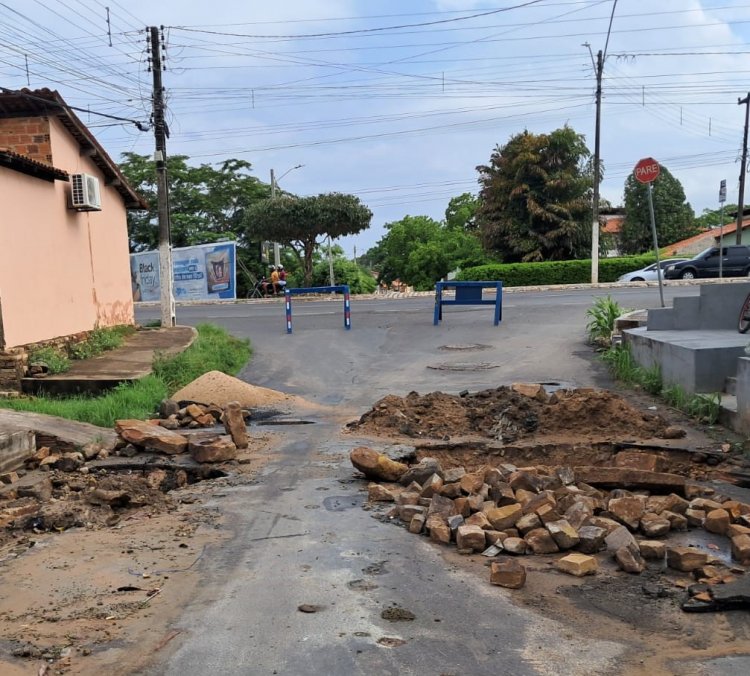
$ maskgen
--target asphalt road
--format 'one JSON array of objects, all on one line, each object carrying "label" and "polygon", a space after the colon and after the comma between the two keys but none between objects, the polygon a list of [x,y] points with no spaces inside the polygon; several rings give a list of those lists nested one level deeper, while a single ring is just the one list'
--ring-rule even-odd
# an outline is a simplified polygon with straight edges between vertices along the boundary
[{"label": "asphalt road", "polygon": [[[657,307],[657,289],[628,289],[603,292],[575,291],[506,294],[502,324],[493,327],[491,307],[447,307],[440,327],[432,326],[432,298],[352,301],[352,331],[344,331],[342,301],[294,301],[294,334],[286,335],[282,302],[179,307],[179,323],[217,322],[236,335],[250,337],[256,354],[240,376],[253,383],[283,390],[324,405],[304,415],[316,424],[277,427],[282,439],[278,453],[253,484],[240,483],[223,490],[208,503],[224,512],[232,537],[228,542],[209,551],[199,560],[203,586],[176,625],[180,633],[155,660],[149,674],[184,676],[212,674],[354,675],[407,674],[431,675],[616,674],[633,646],[577,635],[551,619],[512,604],[512,592],[490,586],[480,562],[470,571],[446,558],[446,550],[391,524],[383,524],[362,508],[364,483],[353,480],[347,454],[358,440],[341,433],[343,422],[360,414],[386,393],[475,390],[520,380],[573,383],[580,385],[606,384],[606,375],[584,343],[585,313],[595,295],[612,294],[624,307]],[[415,614],[415,621],[393,623],[381,617],[381,611],[394,603]],[[696,294],[697,288],[669,288],[667,296]],[[316,614],[297,611],[300,603],[320,606]],[[156,310],[138,311],[141,322],[156,316]]]}]

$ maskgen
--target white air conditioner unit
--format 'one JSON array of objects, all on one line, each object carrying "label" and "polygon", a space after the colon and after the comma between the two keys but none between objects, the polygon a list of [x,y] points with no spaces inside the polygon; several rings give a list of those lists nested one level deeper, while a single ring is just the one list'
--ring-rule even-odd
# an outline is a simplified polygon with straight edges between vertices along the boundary
[{"label": "white air conditioner unit", "polygon": [[71,174],[71,207],[79,211],[97,211],[101,210],[101,202],[99,184],[98,178],[84,173]]}]

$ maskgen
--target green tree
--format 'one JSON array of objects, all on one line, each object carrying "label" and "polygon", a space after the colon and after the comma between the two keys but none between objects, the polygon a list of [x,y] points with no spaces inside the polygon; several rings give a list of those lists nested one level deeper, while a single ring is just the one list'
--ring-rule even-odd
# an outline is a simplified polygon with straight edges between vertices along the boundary
[{"label": "green tree", "polygon": [[476,213],[480,205],[479,198],[469,193],[464,193],[451,199],[445,213],[445,222],[448,228],[472,231],[476,230]]},{"label": "green tree", "polygon": [[378,273],[381,281],[389,283],[397,279],[420,290],[429,289],[438,281],[457,268],[485,263],[486,259],[480,243],[475,235],[439,222],[426,216],[407,216],[399,221],[386,224],[387,233],[374,248],[367,252],[366,258]]},{"label": "green tree", "polygon": [[[710,209],[704,208],[701,214],[695,218],[695,226],[701,230],[718,227],[722,224],[722,209]],[[732,213],[736,215],[738,208],[736,204],[728,204],[724,206],[723,215],[723,225],[734,222],[737,219],[732,217]]]},{"label": "green tree", "polygon": [[244,231],[248,239],[260,239],[278,242],[290,247],[300,262],[306,287],[312,284],[314,255],[318,246],[324,242],[327,236],[334,238],[358,233],[368,228],[373,214],[356,196],[336,193],[301,198],[286,196],[256,202],[247,209],[243,218]]},{"label": "green tree", "polygon": [[[700,232],[695,222],[693,209],[686,200],[682,184],[661,164],[659,178],[652,182],[653,188],[652,194],[655,220],[659,246],[665,246],[689,237]],[[625,217],[620,235],[620,251],[625,254],[633,254],[645,252],[653,248],[653,242],[648,201],[648,186],[637,181],[632,173],[626,178],[624,191]]]},{"label": "green tree", "polygon": [[[172,245],[180,247],[225,240],[235,240],[237,245],[238,285],[241,294],[249,282],[240,271],[249,270],[256,275],[260,272],[260,243],[246,238],[242,222],[244,211],[252,204],[269,196],[271,187],[250,174],[251,164],[243,160],[227,159],[217,169],[207,164],[191,167],[188,156],[176,155],[168,158],[167,169],[170,204]],[[155,164],[151,157],[134,153],[125,153],[119,166],[130,183],[147,201],[149,209],[128,212],[128,226],[131,251],[153,250],[158,246],[157,174]]]},{"label": "green tree", "polygon": [[512,137],[505,145],[496,147],[487,165],[477,167],[481,186],[477,221],[485,249],[496,252],[505,262],[561,260],[583,257],[590,254],[591,206],[593,182],[589,150],[583,136],[566,126],[547,134],[535,134],[525,131]]}]

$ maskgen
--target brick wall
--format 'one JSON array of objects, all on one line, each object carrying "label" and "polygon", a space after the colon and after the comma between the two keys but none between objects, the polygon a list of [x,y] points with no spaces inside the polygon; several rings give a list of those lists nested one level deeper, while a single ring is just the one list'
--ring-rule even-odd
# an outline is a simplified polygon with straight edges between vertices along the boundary
[{"label": "brick wall", "polygon": [[50,137],[50,126],[48,117],[14,117],[0,119],[0,147],[6,147],[12,151],[35,160],[53,165]]}]

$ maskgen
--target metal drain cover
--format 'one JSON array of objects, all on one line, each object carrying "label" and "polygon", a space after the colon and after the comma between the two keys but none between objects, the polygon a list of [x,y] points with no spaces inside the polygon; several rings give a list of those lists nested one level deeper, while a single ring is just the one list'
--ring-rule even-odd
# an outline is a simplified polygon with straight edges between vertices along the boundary
[{"label": "metal drain cover", "polygon": [[452,344],[442,346],[438,349],[450,351],[460,351],[481,350],[488,349],[492,346],[481,344]]},{"label": "metal drain cover", "polygon": [[497,368],[501,365],[500,364],[483,362],[458,362],[454,363],[446,363],[434,365],[428,365],[427,368],[435,370],[456,371],[479,371]]}]

